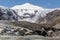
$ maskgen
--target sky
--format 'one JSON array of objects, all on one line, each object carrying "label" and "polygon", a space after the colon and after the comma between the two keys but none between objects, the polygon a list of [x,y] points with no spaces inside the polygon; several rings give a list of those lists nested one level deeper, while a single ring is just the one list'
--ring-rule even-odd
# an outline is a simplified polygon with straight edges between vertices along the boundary
[{"label": "sky", "polygon": [[0,6],[5,6],[10,8],[16,5],[20,5],[26,3],[30,3],[34,5],[40,6],[46,8],[60,8],[60,0],[0,0]]}]

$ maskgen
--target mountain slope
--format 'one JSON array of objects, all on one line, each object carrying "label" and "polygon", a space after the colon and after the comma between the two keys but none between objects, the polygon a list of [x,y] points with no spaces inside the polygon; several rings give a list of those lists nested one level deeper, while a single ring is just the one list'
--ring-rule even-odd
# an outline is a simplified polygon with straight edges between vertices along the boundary
[{"label": "mountain slope", "polygon": [[46,24],[48,26],[53,27],[56,26],[54,27],[60,29],[59,26],[56,25],[59,25],[60,21],[60,10],[58,9],[57,9],[53,11],[48,13],[46,16],[38,20],[40,21],[37,21],[41,24]]},{"label": "mountain slope", "polygon": [[0,6],[0,20],[16,20],[17,17],[17,13],[16,15],[15,11],[3,6]]}]

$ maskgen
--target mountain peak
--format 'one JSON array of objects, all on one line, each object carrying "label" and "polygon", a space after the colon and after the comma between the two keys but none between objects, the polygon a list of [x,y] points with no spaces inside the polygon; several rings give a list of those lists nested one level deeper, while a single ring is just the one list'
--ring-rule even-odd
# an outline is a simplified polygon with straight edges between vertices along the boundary
[{"label": "mountain peak", "polygon": [[45,9],[39,6],[35,5],[34,5],[30,3],[24,3],[26,4],[18,5],[17,5],[11,8],[12,9],[35,9],[39,10],[43,10]]},{"label": "mountain peak", "polygon": [[30,3],[26,3],[23,5],[33,5]]}]

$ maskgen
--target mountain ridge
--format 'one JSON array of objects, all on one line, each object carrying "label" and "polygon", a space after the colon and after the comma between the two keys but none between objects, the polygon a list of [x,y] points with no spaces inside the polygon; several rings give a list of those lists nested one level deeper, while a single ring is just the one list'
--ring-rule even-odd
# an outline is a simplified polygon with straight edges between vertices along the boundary
[{"label": "mountain ridge", "polygon": [[[26,3],[24,4],[15,6],[10,9],[15,10],[20,17],[19,21],[20,20],[23,21],[21,20],[25,21],[30,21],[28,22],[32,21],[30,22],[35,22],[40,18],[37,18],[41,16],[42,17],[46,16],[46,14],[55,10],[56,9],[48,9],[38,6],[28,3]],[[32,18],[30,17],[33,16]],[[35,8],[36,8],[36,9],[35,10]],[[22,11],[23,11],[23,12],[22,13]],[[34,12],[35,11],[37,12]],[[24,15],[25,14],[27,15]],[[21,19],[21,18],[22,18],[23,19]]]}]

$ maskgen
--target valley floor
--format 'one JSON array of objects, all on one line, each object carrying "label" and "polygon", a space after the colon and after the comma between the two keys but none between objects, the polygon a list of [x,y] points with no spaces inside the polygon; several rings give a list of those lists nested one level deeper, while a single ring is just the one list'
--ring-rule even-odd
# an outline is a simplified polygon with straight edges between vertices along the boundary
[{"label": "valley floor", "polygon": [[24,36],[12,36],[0,35],[0,40],[60,40],[60,37],[44,37],[36,35]]}]

